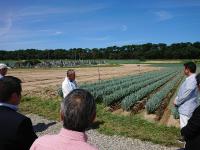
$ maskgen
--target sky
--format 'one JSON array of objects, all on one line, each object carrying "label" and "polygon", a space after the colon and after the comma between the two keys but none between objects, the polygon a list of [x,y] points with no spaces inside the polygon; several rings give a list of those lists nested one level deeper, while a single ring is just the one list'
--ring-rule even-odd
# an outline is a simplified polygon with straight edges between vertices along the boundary
[{"label": "sky", "polygon": [[120,46],[130,44],[159,43],[164,43],[169,44],[181,42],[193,42],[200,41],[200,0],[69,0],[0,0],[0,50],[5,50],[28,49],[32,48],[41,49],[54,49],[61,48],[65,49],[74,48],[102,48],[115,45]]}]

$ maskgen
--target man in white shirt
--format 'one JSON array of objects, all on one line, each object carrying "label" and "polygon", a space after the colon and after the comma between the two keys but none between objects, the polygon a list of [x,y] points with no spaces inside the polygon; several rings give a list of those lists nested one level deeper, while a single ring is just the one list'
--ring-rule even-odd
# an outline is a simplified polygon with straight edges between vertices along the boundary
[{"label": "man in white shirt", "polygon": [[198,104],[198,91],[196,79],[196,73],[195,75],[196,69],[196,64],[192,62],[189,62],[184,64],[185,68],[184,67],[184,72],[187,77],[183,83],[182,84],[178,92],[177,96],[174,101],[174,104],[177,108],[178,106],[178,110],[180,117],[180,127],[182,128],[186,126],[193,113],[193,111],[197,108]]},{"label": "man in white shirt", "polygon": [[79,88],[78,87],[77,84],[75,80],[76,77],[75,72],[75,71],[71,69],[67,71],[67,76],[63,82],[62,85],[63,98],[65,98],[69,93],[75,89]]},{"label": "man in white shirt", "polygon": [[0,63],[0,79],[4,77],[7,73],[7,70],[11,68],[6,65],[7,64]]}]

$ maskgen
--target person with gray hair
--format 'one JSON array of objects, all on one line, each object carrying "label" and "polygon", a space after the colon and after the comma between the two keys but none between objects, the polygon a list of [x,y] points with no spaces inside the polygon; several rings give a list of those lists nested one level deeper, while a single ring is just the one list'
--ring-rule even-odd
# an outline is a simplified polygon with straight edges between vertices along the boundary
[{"label": "person with gray hair", "polygon": [[62,84],[62,88],[63,98],[64,98],[73,90],[78,88],[76,81],[75,82],[76,75],[74,70],[71,69],[67,71],[67,76],[63,82]]},{"label": "person with gray hair", "polygon": [[57,149],[62,150],[81,150],[79,149],[88,150],[96,150],[96,148],[91,145],[87,143],[87,136],[84,132],[88,129],[95,119],[96,115],[96,105],[95,101],[93,97],[88,91],[81,89],[75,89],[67,95],[61,103],[61,111],[60,115],[63,122],[63,127],[57,135],[46,135],[42,137],[41,137],[34,142],[30,150],[53,150]]},{"label": "person with gray hair", "polygon": [[11,68],[6,65],[7,64],[0,63],[0,79],[4,77],[7,73],[7,70]]}]

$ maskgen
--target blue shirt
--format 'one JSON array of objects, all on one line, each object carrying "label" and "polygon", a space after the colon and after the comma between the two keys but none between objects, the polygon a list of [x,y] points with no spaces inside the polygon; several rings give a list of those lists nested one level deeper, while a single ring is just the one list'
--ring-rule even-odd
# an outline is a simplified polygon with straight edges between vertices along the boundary
[{"label": "blue shirt", "polygon": [[176,98],[175,101],[176,106],[178,106],[178,110],[180,114],[184,115],[190,118],[191,117],[193,112],[196,108],[198,105],[198,91],[196,79],[196,74],[193,74],[191,75],[185,79],[185,80],[182,84],[179,90]]}]

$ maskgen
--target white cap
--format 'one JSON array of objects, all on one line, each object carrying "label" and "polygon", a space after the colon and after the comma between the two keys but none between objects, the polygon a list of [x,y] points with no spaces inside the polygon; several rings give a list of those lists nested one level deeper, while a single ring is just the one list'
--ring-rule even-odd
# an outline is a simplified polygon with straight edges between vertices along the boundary
[{"label": "white cap", "polygon": [[4,69],[5,68],[9,69],[11,68],[6,65],[7,64],[0,63],[0,69]]}]

